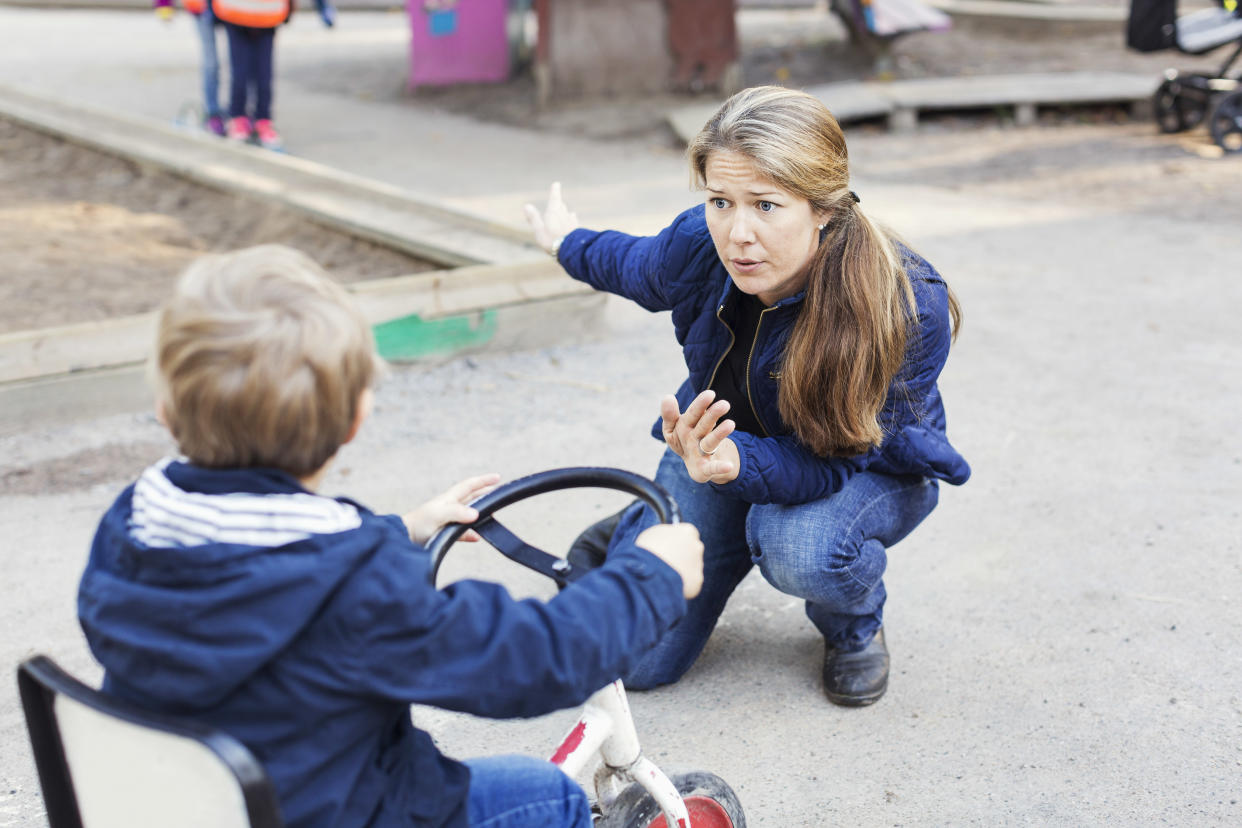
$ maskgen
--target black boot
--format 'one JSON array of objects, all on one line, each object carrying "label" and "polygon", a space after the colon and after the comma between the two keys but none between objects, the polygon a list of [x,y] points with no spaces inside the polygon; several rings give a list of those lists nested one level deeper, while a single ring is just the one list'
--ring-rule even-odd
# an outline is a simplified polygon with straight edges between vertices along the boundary
[{"label": "black boot", "polygon": [[612,535],[614,534],[625,508],[586,528],[572,543],[566,557],[575,569],[590,570],[603,565]]},{"label": "black boot", "polygon": [[835,704],[845,706],[864,706],[872,704],[882,696],[887,688],[890,661],[882,627],[864,649],[853,652],[841,652],[827,645],[823,670],[824,689],[829,700]]}]

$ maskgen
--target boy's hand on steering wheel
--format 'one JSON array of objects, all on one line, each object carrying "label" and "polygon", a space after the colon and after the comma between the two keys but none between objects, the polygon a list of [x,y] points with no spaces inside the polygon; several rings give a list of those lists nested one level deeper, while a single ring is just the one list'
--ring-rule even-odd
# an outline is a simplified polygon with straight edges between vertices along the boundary
[{"label": "boy's hand on steering wheel", "polygon": [[688,600],[697,596],[701,590],[703,579],[703,555],[704,547],[697,528],[689,523],[660,524],[650,527],[639,534],[634,543],[660,558],[677,572],[682,579],[684,597]]},{"label": "boy's hand on steering wheel", "polygon": [[[450,523],[473,523],[478,517],[478,511],[467,505],[496,486],[500,479],[498,474],[493,473],[465,479],[452,485],[448,489],[401,517],[414,543],[424,544],[444,526]],[[462,536],[461,541],[479,541],[479,536],[470,530]]]},{"label": "boy's hand on steering wheel", "polygon": [[680,412],[676,398],[670,394],[661,400],[662,429],[664,438],[671,449],[683,459],[691,479],[697,482],[726,483],[736,478],[740,467],[740,459],[735,443],[727,437],[734,431],[735,423],[731,420],[720,420],[728,412],[730,405],[726,400],[715,400],[715,392],[710,389],[699,394],[689,405],[684,413]]},{"label": "boy's hand on steering wheel", "polygon": [[564,236],[579,226],[577,215],[569,210],[562,197],[560,182],[554,182],[550,188],[548,203],[546,209],[541,213],[535,205],[529,203],[524,206],[524,213],[533,231],[537,243],[552,256],[557,256],[560,243]]}]

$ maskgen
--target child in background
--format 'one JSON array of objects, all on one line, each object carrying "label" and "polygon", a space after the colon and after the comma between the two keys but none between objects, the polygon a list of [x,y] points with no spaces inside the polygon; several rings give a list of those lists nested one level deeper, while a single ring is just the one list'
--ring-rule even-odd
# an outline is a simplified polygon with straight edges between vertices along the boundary
[{"label": "child in background", "polygon": [[315,0],[317,10],[324,25],[330,28],[334,26],[336,19],[337,12],[335,7],[331,0]]},{"label": "child in background", "polygon": [[[219,63],[215,29],[216,21],[209,0],[184,0],[184,8],[194,16],[200,39],[200,67],[204,106],[203,125],[206,130],[218,136],[225,135],[224,115],[219,103],[218,87]],[[155,9],[163,20],[171,20],[173,13],[173,0],[154,0]]]},{"label": "child in background", "polygon": [[[160,313],[155,353],[157,416],[170,429],[184,457],[157,462],[123,492],[101,521],[79,590],[79,617],[92,651],[105,668],[104,691],[149,709],[194,718],[230,733],[252,749],[274,782],[288,828],[451,826],[591,828],[590,808],[583,790],[551,763],[518,755],[457,762],[441,754],[428,734],[413,727],[408,706],[414,702],[490,717],[528,717],[575,705],[629,669],[682,615],[701,584],[703,548],[691,524],[654,526],[610,553],[604,564],[547,602],[513,599],[500,585],[466,580],[437,591],[429,582],[430,555],[421,546],[444,522],[472,522],[478,514],[466,504],[498,481],[496,474],[466,479],[403,517],[376,515],[355,501],[315,493],[339,447],[354,438],[371,408],[377,364],[370,328],[346,293],[302,253],[269,245],[193,263]],[[413,456],[408,470],[424,473]]]},{"label": "child in background", "polygon": [[215,16],[225,25],[230,49],[231,86],[227,128],[227,138],[242,142],[253,141],[266,148],[276,150],[283,149],[283,143],[272,122],[274,41],[277,27],[287,21],[292,12],[291,0],[212,0]]}]

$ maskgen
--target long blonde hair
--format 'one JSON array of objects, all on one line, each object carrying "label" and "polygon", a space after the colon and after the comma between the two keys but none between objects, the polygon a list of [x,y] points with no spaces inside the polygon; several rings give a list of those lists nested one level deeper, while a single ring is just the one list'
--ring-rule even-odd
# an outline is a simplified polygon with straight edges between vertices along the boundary
[{"label": "long blonde hair", "polygon": [[[895,238],[865,215],[849,187],[848,153],[841,127],[826,106],[812,95],[771,85],[745,89],[726,101],[688,146],[688,156],[696,183],[705,187],[707,161],[713,152],[730,151],[747,157],[761,175],[787,191],[808,200],[813,209],[831,216],[823,238],[808,263],[804,303],[785,348],[779,397],[779,413],[801,442],[820,456],[850,456],[880,444],[885,436],[878,420],[888,391],[904,360],[907,341],[917,323],[917,307]],[[961,316],[956,300],[950,292],[949,305],[955,334]]]}]

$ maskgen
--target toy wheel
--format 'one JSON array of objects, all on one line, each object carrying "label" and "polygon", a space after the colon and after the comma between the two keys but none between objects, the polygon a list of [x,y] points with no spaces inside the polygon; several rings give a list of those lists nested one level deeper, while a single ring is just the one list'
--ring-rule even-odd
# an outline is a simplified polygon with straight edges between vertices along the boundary
[{"label": "toy wheel", "polygon": [[1187,86],[1181,79],[1171,78],[1162,82],[1153,97],[1153,107],[1158,127],[1162,133],[1175,133],[1192,129],[1202,122],[1207,110],[1206,93],[1192,86]]},{"label": "toy wheel", "polygon": [[[685,802],[690,818],[690,828],[745,828],[746,822],[738,797],[726,782],[714,774],[697,771],[672,775],[670,778]],[[596,824],[596,828],[667,828],[665,818],[655,800],[639,784],[635,783],[624,789],[600,821]]]},{"label": "toy wheel", "polygon": [[1242,151],[1242,90],[1236,90],[1222,96],[1217,102],[1210,117],[1209,128],[1213,140],[1226,152],[1233,153]]}]

